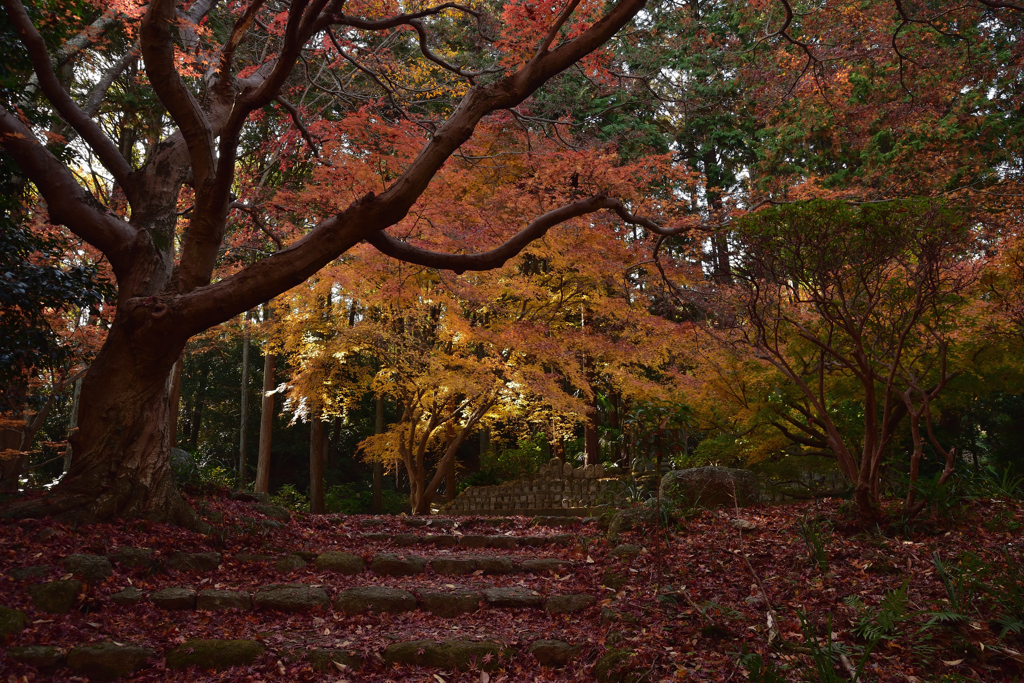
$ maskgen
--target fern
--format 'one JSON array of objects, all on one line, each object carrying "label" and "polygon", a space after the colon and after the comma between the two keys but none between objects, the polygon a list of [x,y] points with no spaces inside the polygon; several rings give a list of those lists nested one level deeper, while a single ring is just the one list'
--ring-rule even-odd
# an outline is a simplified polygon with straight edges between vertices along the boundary
[{"label": "fern", "polygon": [[845,601],[847,605],[853,608],[859,613],[859,617],[852,630],[856,636],[871,643],[876,643],[881,640],[890,640],[896,637],[897,626],[914,615],[908,611],[908,584],[906,580],[900,588],[886,592],[878,606],[874,611],[874,615],[869,614],[865,604],[854,596],[848,597]]}]

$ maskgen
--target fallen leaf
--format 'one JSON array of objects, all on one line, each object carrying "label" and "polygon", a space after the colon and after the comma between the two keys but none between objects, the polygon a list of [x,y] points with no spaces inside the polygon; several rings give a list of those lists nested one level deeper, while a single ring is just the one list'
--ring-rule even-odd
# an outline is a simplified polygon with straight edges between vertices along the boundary
[{"label": "fallen leaf", "polygon": [[965,660],[962,659],[958,659],[954,660],[942,660],[945,665],[949,666],[956,666],[960,664]]}]

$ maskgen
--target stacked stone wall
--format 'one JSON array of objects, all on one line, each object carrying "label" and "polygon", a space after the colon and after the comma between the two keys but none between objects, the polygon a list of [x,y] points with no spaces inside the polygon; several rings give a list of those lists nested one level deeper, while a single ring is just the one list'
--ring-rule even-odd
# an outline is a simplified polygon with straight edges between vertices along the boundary
[{"label": "stacked stone wall", "polygon": [[602,464],[575,468],[570,464],[554,459],[542,466],[536,475],[494,486],[470,486],[445,507],[445,511],[457,513],[486,513],[495,511],[564,510],[592,508],[612,501],[618,491],[616,478],[606,478]]}]

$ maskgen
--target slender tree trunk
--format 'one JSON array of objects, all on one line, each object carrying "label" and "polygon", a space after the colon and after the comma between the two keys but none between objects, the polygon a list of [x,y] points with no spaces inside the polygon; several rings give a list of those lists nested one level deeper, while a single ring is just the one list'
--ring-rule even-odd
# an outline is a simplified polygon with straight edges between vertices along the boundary
[{"label": "slender tree trunk", "polygon": [[[75,381],[72,401],[71,412],[68,431],[69,438],[76,433],[78,426],[78,416],[82,383],[83,379],[81,377]],[[73,457],[73,449],[69,443],[66,449],[63,470],[65,474],[69,471]]]},{"label": "slender tree trunk", "polygon": [[[450,502],[455,499],[456,479],[456,458],[454,455],[448,462],[446,467],[445,482],[445,502]],[[454,427],[450,421],[446,426],[446,433],[447,449],[451,448],[455,438]]]},{"label": "slender tree trunk", "polygon": [[[382,488],[383,474],[383,463],[376,460],[373,464],[372,509],[374,514],[380,514],[383,510]],[[377,396],[375,410],[375,434],[382,434],[384,427],[384,404],[382,396]]]},{"label": "slender tree trunk", "polygon": [[[261,416],[259,446],[256,480],[253,491],[260,493],[269,493],[269,485],[274,409],[274,394],[271,394],[275,387],[276,358],[265,346],[264,351],[264,376],[261,409]],[[264,307],[264,320],[270,320],[272,312],[271,306],[267,303]]]},{"label": "slender tree trunk", "polygon": [[249,371],[250,339],[248,325],[248,312],[241,317],[243,326],[242,333],[241,389],[240,414],[238,473],[239,477],[239,486],[244,488],[247,476],[247,433],[249,389]]},{"label": "slender tree trunk", "polygon": [[198,442],[201,430],[205,401],[205,397],[209,382],[210,369],[207,365],[200,373],[198,384],[192,400],[193,405],[190,414],[189,430],[187,442],[190,451],[194,453],[198,446]]},{"label": "slender tree trunk", "polygon": [[314,411],[311,421],[310,456],[310,512],[317,514],[324,514],[324,471],[325,449],[326,442],[324,424],[321,419],[319,411]]}]

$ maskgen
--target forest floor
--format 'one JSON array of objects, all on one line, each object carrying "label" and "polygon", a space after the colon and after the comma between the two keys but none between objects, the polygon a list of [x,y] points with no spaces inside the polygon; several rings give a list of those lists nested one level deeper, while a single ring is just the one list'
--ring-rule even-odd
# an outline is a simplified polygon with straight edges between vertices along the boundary
[{"label": "forest floor", "polygon": [[[914,528],[861,530],[852,525],[848,504],[838,500],[700,512],[667,528],[647,527],[609,539],[597,522],[468,517],[422,518],[292,514],[217,496],[191,500],[217,527],[211,536],[144,521],[74,527],[45,520],[0,524],[0,604],[25,614],[23,627],[0,637],[0,682],[102,678],[105,672],[74,653],[75,646],[109,642],[149,650],[118,680],[443,681],[866,681],[1024,681],[1024,503],[1001,500],[975,500],[956,507],[954,519],[920,521]],[[236,666],[187,667],[200,639],[256,641],[255,650]],[[389,614],[343,607],[342,597],[366,585],[409,591],[413,604]],[[42,611],[32,586],[81,578],[62,610]],[[293,610],[259,598],[281,584],[298,585],[315,597],[313,604]],[[472,604],[455,616],[438,616],[429,594],[469,595]],[[341,572],[318,557],[329,552],[358,555],[367,566]],[[203,609],[217,590],[245,598],[237,609]],[[159,599],[158,590],[185,587],[185,605]],[[502,602],[500,588],[534,600]],[[215,558],[211,566],[191,561],[199,552]],[[75,554],[110,558],[85,564]]]}]

